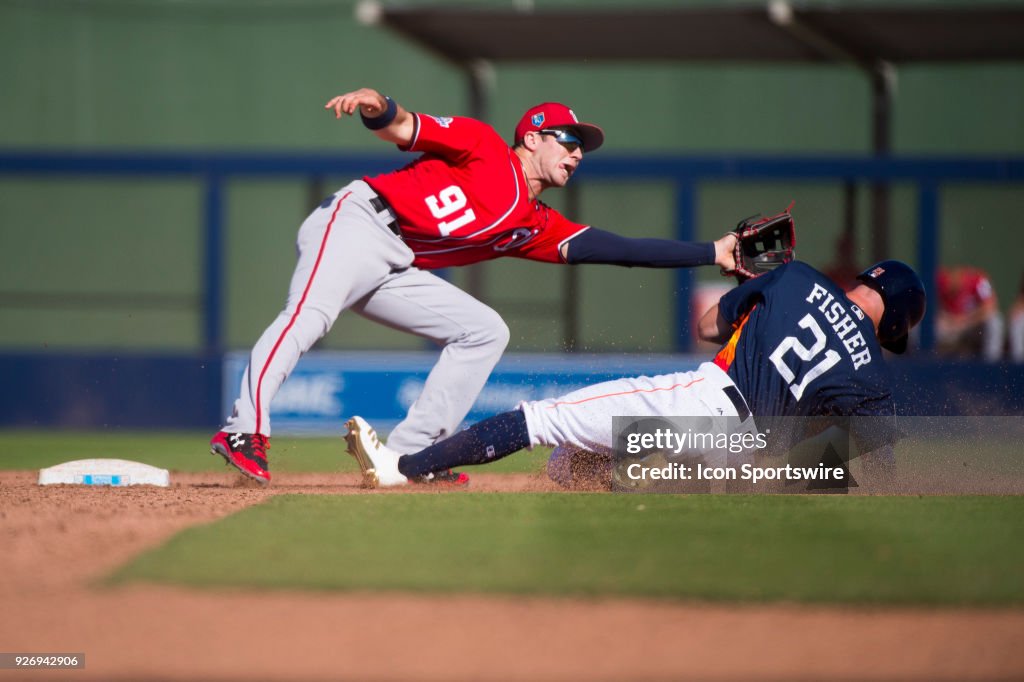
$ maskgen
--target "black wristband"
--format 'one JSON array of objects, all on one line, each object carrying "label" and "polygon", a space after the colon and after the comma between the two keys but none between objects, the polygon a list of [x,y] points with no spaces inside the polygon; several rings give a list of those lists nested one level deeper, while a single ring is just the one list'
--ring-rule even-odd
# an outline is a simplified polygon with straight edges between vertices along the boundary
[{"label": "black wristband", "polygon": [[387,104],[386,110],[378,116],[371,118],[367,118],[360,110],[360,116],[365,127],[371,130],[380,130],[391,124],[397,115],[397,106],[392,98],[385,96],[385,100]]}]

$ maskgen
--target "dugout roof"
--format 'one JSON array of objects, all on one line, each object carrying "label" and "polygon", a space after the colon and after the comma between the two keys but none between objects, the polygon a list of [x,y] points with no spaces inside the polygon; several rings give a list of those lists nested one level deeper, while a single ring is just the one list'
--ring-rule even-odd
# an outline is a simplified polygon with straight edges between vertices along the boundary
[{"label": "dugout roof", "polygon": [[866,65],[881,61],[895,63],[1024,60],[1024,5],[984,2],[948,4],[837,4],[795,5],[778,0],[751,6],[617,6],[534,8],[533,2],[520,2],[511,7],[418,4],[394,5],[363,2],[362,18],[378,21],[453,61],[462,63],[480,59],[499,61],[626,60],[768,61],[781,62],[853,61]]}]

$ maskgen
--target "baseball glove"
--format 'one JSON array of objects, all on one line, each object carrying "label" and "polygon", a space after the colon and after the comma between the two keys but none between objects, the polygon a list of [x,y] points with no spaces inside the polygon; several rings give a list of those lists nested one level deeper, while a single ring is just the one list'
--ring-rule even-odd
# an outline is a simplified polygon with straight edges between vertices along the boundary
[{"label": "baseball glove", "polygon": [[781,265],[793,261],[796,239],[794,222],[790,213],[793,203],[782,212],[769,217],[753,216],[740,222],[732,233],[738,237],[734,249],[735,269],[722,274],[735,277],[741,283],[764,274]]}]

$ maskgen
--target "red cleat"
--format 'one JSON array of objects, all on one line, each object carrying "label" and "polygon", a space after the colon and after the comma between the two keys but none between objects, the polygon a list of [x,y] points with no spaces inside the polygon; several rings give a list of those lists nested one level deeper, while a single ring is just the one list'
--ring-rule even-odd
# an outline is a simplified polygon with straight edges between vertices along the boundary
[{"label": "red cleat", "polygon": [[224,457],[227,463],[233,466],[243,474],[263,484],[268,484],[271,479],[266,452],[270,447],[269,437],[258,434],[229,433],[221,431],[214,435],[210,442],[211,448],[211,454],[218,454]]}]

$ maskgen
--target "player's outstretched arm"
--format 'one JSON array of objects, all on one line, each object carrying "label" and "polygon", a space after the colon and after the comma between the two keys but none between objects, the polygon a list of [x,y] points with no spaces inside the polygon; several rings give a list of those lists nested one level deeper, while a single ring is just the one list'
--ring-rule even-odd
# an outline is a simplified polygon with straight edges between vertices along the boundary
[{"label": "player's outstretched arm", "polygon": [[733,250],[737,236],[729,234],[714,242],[684,242],[676,240],[649,238],[630,238],[592,227],[575,236],[561,246],[562,259],[571,264],[608,264],[632,267],[673,268],[716,264],[725,271],[733,270],[735,264]]},{"label": "player's outstretched arm", "polygon": [[720,313],[719,305],[716,302],[701,318],[698,324],[698,336],[703,341],[717,343],[724,343],[729,339],[733,331],[732,326]]},{"label": "player's outstretched arm", "polygon": [[738,236],[734,233],[730,232],[714,242],[716,255],[715,264],[719,266],[723,274],[731,274],[736,268],[735,248],[739,240]]},{"label": "player's outstretched arm", "polygon": [[412,142],[414,131],[414,118],[409,112],[389,98],[370,88],[361,89],[333,97],[324,107],[335,112],[336,118],[340,119],[343,114],[353,116],[358,108],[363,118],[365,124],[373,130],[375,134],[383,140],[407,147]]}]

